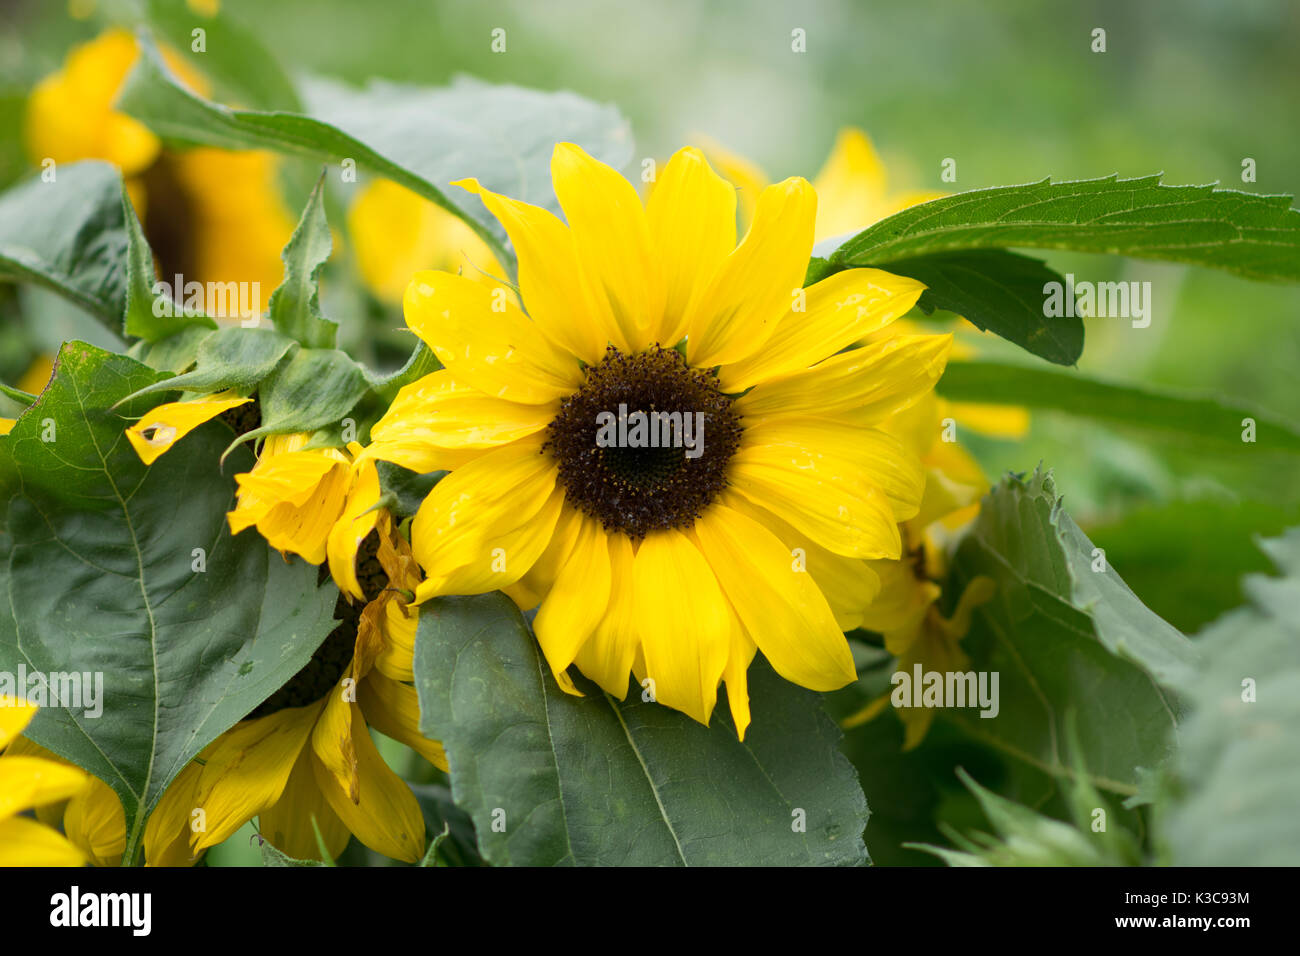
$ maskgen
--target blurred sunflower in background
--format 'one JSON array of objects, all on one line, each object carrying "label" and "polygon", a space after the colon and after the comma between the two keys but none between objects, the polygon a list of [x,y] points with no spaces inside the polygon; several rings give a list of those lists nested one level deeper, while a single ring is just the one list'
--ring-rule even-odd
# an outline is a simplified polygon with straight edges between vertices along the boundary
[{"label": "blurred sunflower in background", "polygon": [[[918,513],[924,479],[920,459],[884,427],[896,412],[926,395],[942,372],[952,337],[919,334],[836,354],[909,310],[924,289],[919,282],[872,269],[847,270],[805,290],[802,281],[813,241],[817,196],[807,181],[795,177],[761,191],[747,236],[736,243],[736,192],[695,149],[682,149],[667,163],[646,207],[624,177],[571,144],[559,144],[552,157],[553,185],[567,220],[463,180],[505,227],[519,259],[519,289],[527,314],[482,283],[445,272],[419,272],[407,287],[406,321],[446,367],[404,388],[372,431],[365,453],[422,472],[450,469],[414,516],[411,544],[427,578],[416,590],[417,600],[503,589],[524,609],[537,607],[534,630],[560,687],[578,693],[567,671],[572,664],[612,696],[625,697],[631,672],[663,703],[707,724],[723,681],[738,734],[750,723],[746,671],[758,649],[784,678],[820,691],[841,687],[857,676],[843,632],[879,590],[868,560],[901,556],[898,523]],[[702,423],[700,454],[687,456],[681,447],[601,447],[597,441],[598,415],[626,410],[678,413],[680,440],[690,418]]]}]

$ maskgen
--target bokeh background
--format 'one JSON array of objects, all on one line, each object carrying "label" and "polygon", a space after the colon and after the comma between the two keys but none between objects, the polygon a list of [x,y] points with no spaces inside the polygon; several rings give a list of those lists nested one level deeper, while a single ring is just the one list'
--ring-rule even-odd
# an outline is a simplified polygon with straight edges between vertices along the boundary
[{"label": "bokeh background", "polygon": [[[1300,5],[1290,0],[1101,0],[1065,3],[817,0],[813,2],[504,0],[222,0],[221,9],[251,28],[292,72],[328,75],[358,84],[372,78],[440,85],[458,74],[546,89],[567,89],[619,107],[631,123],[638,157],[663,157],[702,134],[750,158],[774,178],[817,173],[839,129],[856,125],[871,134],[898,188],[961,190],[1042,179],[1164,173],[1166,182],[1292,194],[1300,192],[1300,72]],[[1250,539],[1300,522],[1300,482],[1292,468],[1247,445],[1228,455],[1144,440],[1078,417],[1037,412],[1023,441],[974,440],[973,448],[991,475],[1053,466],[1068,508],[1137,593],[1159,614],[1189,633],[1240,601],[1239,575],[1267,568]],[[1089,319],[1080,370],[1117,380],[1189,390],[1247,403],[1294,421],[1300,418],[1300,287],[1254,283],[1207,270],[1094,256],[1034,253],[1082,280],[1151,280],[1155,313],[1150,328],[1134,329],[1126,319]],[[4,0],[0,7],[0,186],[32,172],[19,132],[27,94],[36,81],[59,67],[68,49],[130,11],[130,3],[45,0]],[[6,315],[5,341],[20,334],[50,346],[85,329],[61,306],[56,315]],[[982,354],[1033,361],[1004,343],[983,335],[975,341]],[[490,50],[494,28],[506,29],[506,52]],[[944,159],[956,160],[956,183],[940,181]],[[806,32],[806,53],[790,49],[795,28]],[[1106,52],[1092,52],[1095,28],[1106,30]],[[1255,162],[1256,182],[1241,181],[1245,158]]]}]

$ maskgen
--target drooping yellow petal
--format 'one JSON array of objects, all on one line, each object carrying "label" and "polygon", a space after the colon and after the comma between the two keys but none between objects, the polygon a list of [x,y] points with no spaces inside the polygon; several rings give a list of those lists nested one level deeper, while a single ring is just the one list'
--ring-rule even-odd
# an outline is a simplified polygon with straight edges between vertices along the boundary
[{"label": "drooping yellow petal", "polygon": [[656,337],[661,345],[669,348],[680,339],[688,327],[692,303],[702,297],[713,277],[736,245],[736,190],[712,170],[701,151],[694,148],[683,148],[673,155],[659,176],[647,203],[647,213],[651,236],[663,269],[666,292],[663,323]]},{"label": "drooping yellow petal", "polygon": [[20,735],[36,714],[38,707],[24,699],[6,695],[0,695],[0,750],[4,750],[15,739]]},{"label": "drooping yellow petal", "polygon": [[96,866],[119,866],[126,845],[125,814],[120,800],[112,788],[97,777],[89,775],[83,787],[68,803],[64,815],[64,825],[67,836]]},{"label": "drooping yellow petal", "polygon": [[351,479],[351,469],[347,458],[333,449],[268,454],[265,448],[262,456],[250,472],[235,476],[239,489],[236,509],[227,514],[232,533],[237,534],[254,524],[270,545],[283,552],[299,554],[314,565],[326,560],[329,534],[343,512]]},{"label": "drooping yellow petal", "polygon": [[857,678],[849,647],[826,601],[813,579],[792,563],[790,553],[774,534],[757,522],[724,505],[715,503],[695,524],[695,534],[708,561],[751,638],[781,677],[819,692],[837,689]]},{"label": "drooping yellow petal", "polygon": [[267,716],[241,722],[218,739],[200,776],[196,799],[206,818],[206,829],[191,836],[192,847],[197,851],[221,843],[246,822],[277,801],[285,788],[290,772],[307,742],[323,704],[317,703],[303,707],[287,708]]},{"label": "drooping yellow petal", "polygon": [[56,831],[33,820],[21,817],[0,819],[0,868],[19,867],[76,867],[84,865],[87,861],[85,856],[72,842]]},{"label": "drooping yellow petal", "polygon": [[0,759],[0,819],[30,808],[66,800],[81,791],[87,780],[86,774],[75,767],[37,757],[7,755]]},{"label": "drooping yellow petal", "polygon": [[283,792],[278,800],[258,814],[258,825],[261,836],[292,859],[321,860],[320,846],[316,834],[317,827],[327,852],[333,861],[343,852],[351,838],[351,833],[332,808],[317,782],[310,748],[304,748],[296,760]]},{"label": "drooping yellow petal", "polygon": [[517,257],[519,289],[529,315],[545,335],[588,364],[594,364],[601,359],[614,330],[605,311],[596,307],[583,285],[574,239],[570,229],[550,211],[488,190],[472,178],[451,183],[478,195],[507,232]]},{"label": "drooping yellow petal", "polygon": [[359,547],[369,534],[378,527],[387,528],[390,520],[386,511],[376,508],[381,496],[381,489],[377,470],[373,460],[357,461],[353,468],[352,486],[348,493],[343,512],[329,532],[327,540],[327,554],[332,578],[342,592],[358,600],[364,600],[365,595],[357,577],[356,560]]},{"label": "drooping yellow petal", "polygon": [[156,867],[193,866],[197,858],[188,843],[194,827],[201,825],[202,816],[196,815],[198,786],[203,767],[198,761],[192,761],[177,776],[165,791],[146,822],[144,840],[146,865]]},{"label": "drooping yellow petal", "polygon": [[311,760],[316,781],[330,806],[347,828],[366,846],[389,857],[407,862],[417,862],[425,850],[424,822],[417,802],[409,787],[384,762],[366,728],[364,719],[354,703],[353,725],[358,729],[353,737],[357,761],[357,772],[360,783],[358,798],[354,800],[338,784],[335,777],[316,759]]},{"label": "drooping yellow petal", "polygon": [[141,418],[137,423],[126,430],[127,437],[144,464],[150,465],[171,448],[173,444],[200,425],[230,409],[250,402],[251,398],[229,398],[223,399],[168,403],[155,408]]},{"label": "drooping yellow petal", "polygon": [[830,276],[805,290],[804,311],[787,311],[762,351],[739,363],[723,366],[718,376],[726,392],[740,392],[764,380],[804,369],[842,350],[868,334],[877,331],[908,311],[926,288],[915,280],[874,269],[852,269]]},{"label": "drooping yellow petal", "polygon": [[312,730],[311,745],[317,765],[331,776],[338,788],[354,802],[359,801],[360,781],[355,743],[356,737],[367,734],[365,722],[355,705],[356,691],[355,667],[350,667],[324,699],[323,707]]},{"label": "drooping yellow petal", "polygon": [[606,692],[622,700],[627,695],[630,669],[638,647],[638,638],[634,588],[634,551],[630,540],[625,534],[610,534],[605,537],[608,543],[610,574],[609,605],[589,637],[578,651],[575,662],[582,673],[595,682]]},{"label": "drooping yellow petal", "polygon": [[663,274],[641,200],[632,184],[613,168],[597,160],[572,143],[558,143],[553,150],[551,167],[554,191],[568,221],[583,279],[594,305],[609,317],[610,338],[623,350],[643,348],[658,334],[664,310],[665,292]]},{"label": "drooping yellow petal", "polygon": [[443,772],[449,769],[445,751],[441,743],[423,736],[419,728],[419,704],[417,691],[412,685],[392,680],[377,672],[372,672],[361,682],[358,701],[367,723],[377,731],[410,747]]},{"label": "drooping yellow petal", "polygon": [[733,623],[728,661],[724,673],[729,708],[737,731],[738,738],[743,741],[746,730],[751,721],[751,713],[748,694],[747,671],[757,651],[757,646],[737,618]]},{"label": "drooping yellow petal", "polygon": [[776,416],[836,417],[864,425],[874,424],[917,400],[934,386],[944,370],[951,341],[951,335],[922,335],[918,336],[900,336],[834,356],[806,370],[761,383],[737,401],[735,407],[748,423]]},{"label": "drooping yellow petal", "polygon": [[574,661],[581,647],[606,613],[611,585],[611,566],[607,534],[596,519],[582,515],[574,545],[549,592],[541,604],[534,621],[534,631],[554,676],[564,690],[577,693],[565,671]]},{"label": "drooping yellow petal", "polygon": [[654,699],[707,725],[716,701],[717,688],[729,658],[732,614],[711,567],[693,541],[674,528],[649,534],[641,543],[634,560],[633,571],[640,646]]},{"label": "drooping yellow petal", "polygon": [[513,599],[523,612],[536,608],[554,584],[561,570],[567,562],[582,524],[583,514],[566,504],[561,509],[549,542],[537,559],[519,580],[503,588],[504,592]]},{"label": "drooping yellow petal", "polygon": [[404,601],[390,600],[384,607],[383,631],[384,644],[374,658],[374,668],[396,681],[409,681],[413,679],[412,667],[415,638],[418,625],[418,608],[407,606]]},{"label": "drooping yellow petal", "polygon": [[789,310],[802,286],[813,242],[813,225],[818,199],[806,180],[795,177],[765,188],[759,200],[754,221],[741,244],[727,257],[691,312],[686,357],[692,366],[703,367],[737,362],[759,351],[774,332],[781,317]]},{"label": "drooping yellow petal", "polygon": [[546,404],[575,390],[581,379],[580,365],[571,355],[552,343],[530,319],[504,296],[472,280],[445,272],[421,271],[413,276],[404,296],[404,312],[407,324],[433,351],[440,361],[457,379],[494,397],[527,404]]},{"label": "drooping yellow petal", "polygon": [[487,245],[463,220],[404,187],[385,179],[376,179],[365,185],[347,211],[348,232],[362,279],[378,298],[389,303],[399,304],[412,274],[423,269],[434,269],[461,274],[476,281],[498,286],[504,272]]}]

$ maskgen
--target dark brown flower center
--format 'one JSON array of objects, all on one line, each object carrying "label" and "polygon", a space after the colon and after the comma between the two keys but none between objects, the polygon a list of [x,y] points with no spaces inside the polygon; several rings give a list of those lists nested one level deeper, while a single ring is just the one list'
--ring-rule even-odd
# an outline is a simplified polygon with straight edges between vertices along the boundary
[{"label": "dark brown flower center", "polygon": [[610,346],[601,362],[586,368],[583,386],[566,400],[549,426],[544,450],[555,458],[568,503],[601,522],[607,532],[624,532],[636,540],[655,530],[688,528],[727,485],[727,466],[739,444],[742,428],[731,398],[721,392],[713,374],[688,367],[679,352],[658,347],[627,356]]}]

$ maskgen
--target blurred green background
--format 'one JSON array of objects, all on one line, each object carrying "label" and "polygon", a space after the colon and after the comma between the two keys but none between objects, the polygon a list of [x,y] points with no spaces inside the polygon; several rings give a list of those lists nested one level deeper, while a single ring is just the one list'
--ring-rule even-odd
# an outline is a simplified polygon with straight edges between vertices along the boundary
[{"label": "blurred green background", "polygon": [[[1300,5],[1290,0],[1105,0],[1069,3],[927,0],[894,3],[658,0],[654,3],[515,0],[383,0],[224,0],[221,9],[253,30],[293,73],[326,74],[359,83],[373,77],[438,85],[458,74],[546,89],[566,89],[618,106],[632,123],[638,157],[663,157],[701,133],[753,159],[772,177],[816,174],[841,127],[867,130],[887,162],[895,188],[962,190],[1042,179],[1165,173],[1165,181],[1295,195],[1300,189],[1300,74]],[[1150,443],[1073,417],[1041,413],[1023,442],[970,441],[990,475],[1032,469],[1039,460],[1054,468],[1068,508],[1144,602],[1188,633],[1240,602],[1239,575],[1267,568],[1250,539],[1300,522],[1300,485],[1292,460],[1271,459],[1254,444],[1216,458],[1192,448]],[[1154,299],[1154,321],[1142,330],[1121,319],[1089,319],[1081,370],[1098,376],[1212,394],[1300,420],[1300,288],[1250,282],[1206,270],[1093,256],[1033,253],[1084,280],[1150,280]],[[131,10],[129,2],[71,3],[42,0],[0,1],[0,183],[30,172],[18,132],[26,93],[39,78],[59,67],[67,50]],[[1033,361],[999,340],[985,335],[974,340],[983,355]],[[956,160],[956,183],[940,181],[941,162]],[[494,28],[506,30],[506,52],[490,49]],[[1095,28],[1105,29],[1106,52],[1092,52]],[[794,29],[806,34],[806,53],[791,51]],[[1256,182],[1242,183],[1245,158],[1255,162]]]}]

